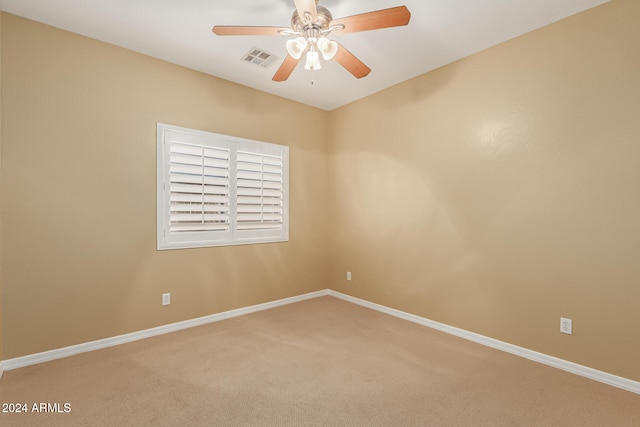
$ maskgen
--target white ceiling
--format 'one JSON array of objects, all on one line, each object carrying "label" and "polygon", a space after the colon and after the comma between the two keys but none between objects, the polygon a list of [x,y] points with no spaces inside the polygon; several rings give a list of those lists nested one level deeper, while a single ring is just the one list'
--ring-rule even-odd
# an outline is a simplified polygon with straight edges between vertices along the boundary
[{"label": "white ceiling", "polygon": [[336,18],[402,5],[407,5],[412,15],[409,26],[349,34],[332,33],[331,37],[344,45],[372,69],[368,77],[358,80],[334,62],[323,61],[321,70],[312,73],[299,64],[287,82],[276,83],[271,80],[281,61],[267,69],[241,61],[242,56],[253,46],[282,57],[286,57],[285,36],[215,36],[211,30],[214,25],[246,25],[289,26],[294,6],[293,0],[0,0],[0,8],[4,11],[100,40],[257,89],[327,110],[331,110],[433,69],[607,1],[600,0],[320,0],[319,4],[328,8]]}]

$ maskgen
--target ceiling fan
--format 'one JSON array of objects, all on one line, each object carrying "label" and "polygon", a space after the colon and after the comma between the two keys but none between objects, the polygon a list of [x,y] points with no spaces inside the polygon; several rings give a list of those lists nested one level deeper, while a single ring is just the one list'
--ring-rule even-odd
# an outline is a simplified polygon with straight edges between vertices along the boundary
[{"label": "ceiling fan", "polygon": [[298,36],[287,41],[287,56],[273,77],[274,82],[286,81],[295,68],[305,52],[307,53],[305,66],[306,70],[316,70],[321,68],[319,58],[320,54],[325,60],[333,59],[358,79],[364,77],[370,73],[371,69],[343,46],[338,43],[327,38],[332,32],[350,33],[408,25],[411,15],[406,6],[401,6],[359,14],[343,18],[334,19],[327,8],[317,5],[318,0],[294,0],[296,9],[293,13],[291,21],[291,28],[264,26],[213,26],[213,33],[220,36],[231,36],[246,35],[251,36],[270,35]]}]

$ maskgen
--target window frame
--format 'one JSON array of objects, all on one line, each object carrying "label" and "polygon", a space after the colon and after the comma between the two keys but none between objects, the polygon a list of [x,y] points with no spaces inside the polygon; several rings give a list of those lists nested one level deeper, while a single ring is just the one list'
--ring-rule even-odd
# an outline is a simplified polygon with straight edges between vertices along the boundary
[{"label": "window frame", "polygon": [[[289,159],[287,146],[176,126],[157,122],[157,250],[179,249],[266,243],[284,242],[289,240]],[[171,231],[171,192],[170,188],[171,176],[171,155],[170,151],[172,142],[176,146],[187,146],[211,148],[220,151],[229,150],[228,181],[228,231]],[[262,164],[271,159],[281,159],[281,182],[282,186],[281,203],[281,224],[273,222],[278,228],[261,228],[269,225],[262,223],[256,225],[256,229],[242,229],[237,220],[243,216],[238,217],[238,188],[243,186],[238,186],[238,153],[248,153],[262,158]],[[267,181],[263,167],[262,178],[257,179],[263,189]],[[256,205],[264,211],[267,205],[264,201]]]}]

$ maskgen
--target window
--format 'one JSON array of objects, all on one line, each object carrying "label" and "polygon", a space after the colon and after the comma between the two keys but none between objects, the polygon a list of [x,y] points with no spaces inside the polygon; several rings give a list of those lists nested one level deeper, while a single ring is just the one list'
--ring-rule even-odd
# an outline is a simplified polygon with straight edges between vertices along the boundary
[{"label": "window", "polygon": [[280,145],[244,139],[172,126],[158,123],[157,128],[157,167],[158,173],[157,188],[157,246],[159,250],[168,249],[288,241],[288,147]]}]

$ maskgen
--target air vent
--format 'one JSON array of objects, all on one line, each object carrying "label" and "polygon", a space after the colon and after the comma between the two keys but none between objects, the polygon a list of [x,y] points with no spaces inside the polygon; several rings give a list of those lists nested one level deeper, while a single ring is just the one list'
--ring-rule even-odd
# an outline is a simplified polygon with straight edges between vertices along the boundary
[{"label": "air vent", "polygon": [[254,47],[245,54],[242,59],[245,62],[251,63],[257,65],[266,69],[279,59],[277,56]]}]

